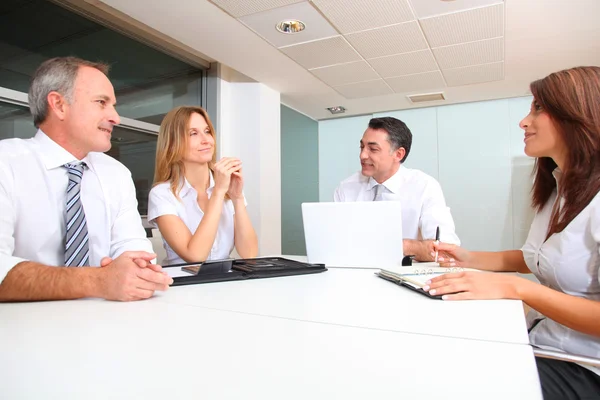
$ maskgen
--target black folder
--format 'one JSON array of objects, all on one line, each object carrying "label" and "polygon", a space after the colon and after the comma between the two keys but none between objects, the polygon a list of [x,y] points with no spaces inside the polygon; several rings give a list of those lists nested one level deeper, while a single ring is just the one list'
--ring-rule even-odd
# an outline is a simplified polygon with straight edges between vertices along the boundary
[{"label": "black folder", "polygon": [[[163,266],[163,270],[169,272],[169,269],[174,268],[178,270],[178,276],[173,277],[173,282],[172,286],[216,282],[233,281],[249,279],[278,277],[318,273],[328,271],[324,264],[310,264],[296,261],[280,257],[264,257],[262,258],[238,259],[214,260],[197,263],[176,264]],[[180,270],[185,273],[179,273]]]}]

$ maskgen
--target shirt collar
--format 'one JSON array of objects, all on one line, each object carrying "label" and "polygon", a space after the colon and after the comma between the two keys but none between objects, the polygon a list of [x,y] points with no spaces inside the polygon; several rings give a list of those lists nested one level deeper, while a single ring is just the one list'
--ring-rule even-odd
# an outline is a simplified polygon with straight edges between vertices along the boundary
[{"label": "shirt collar", "polygon": [[[57,143],[50,138],[39,128],[37,132],[32,140],[37,143],[41,151],[40,150],[41,157],[47,170],[55,169],[55,168],[63,166],[64,164],[79,161],[78,159]],[[90,165],[87,155],[82,161],[83,161]]]},{"label": "shirt collar", "polygon": [[557,166],[553,171],[552,173],[555,179],[557,187],[556,185],[557,194],[558,193],[560,193],[560,186],[562,182],[563,173]]},{"label": "shirt collar", "polygon": [[[383,186],[392,193],[395,194],[399,193],[402,185],[404,172],[404,167],[400,166],[397,172],[387,180],[382,183]],[[368,181],[368,189],[371,190],[379,183],[371,176]]]},{"label": "shirt collar", "polygon": [[555,180],[560,181],[560,178],[561,180],[563,174],[561,170],[557,167],[553,170],[553,172],[552,173],[555,179]]},{"label": "shirt collar", "polygon": [[[186,196],[190,192],[195,194],[197,196],[197,192],[185,177],[183,177],[183,181],[181,190],[180,192],[180,196],[182,197]],[[210,182],[209,183],[208,192],[210,193],[214,187],[215,184],[212,172],[210,172],[209,175]]]}]

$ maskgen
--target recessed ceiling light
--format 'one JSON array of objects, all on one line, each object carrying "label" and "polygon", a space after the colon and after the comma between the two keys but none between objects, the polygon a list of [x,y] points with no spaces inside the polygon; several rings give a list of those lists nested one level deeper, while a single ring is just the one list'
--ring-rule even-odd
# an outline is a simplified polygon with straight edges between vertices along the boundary
[{"label": "recessed ceiling light", "polygon": [[305,25],[302,21],[296,20],[285,20],[280,22],[276,25],[276,29],[280,32],[286,34],[293,34],[301,32],[305,29]]},{"label": "recessed ceiling light", "polygon": [[340,114],[345,112],[346,111],[345,107],[341,106],[336,106],[332,107],[328,107],[327,110],[328,110],[333,114]]}]

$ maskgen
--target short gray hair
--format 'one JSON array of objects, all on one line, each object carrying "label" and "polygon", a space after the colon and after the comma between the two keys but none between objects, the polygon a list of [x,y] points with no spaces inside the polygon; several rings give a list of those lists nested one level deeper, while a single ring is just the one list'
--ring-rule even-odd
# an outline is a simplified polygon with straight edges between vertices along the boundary
[{"label": "short gray hair", "polygon": [[78,71],[80,67],[85,66],[97,69],[108,76],[109,66],[103,63],[97,63],[88,61],[74,57],[58,57],[47,60],[41,64],[33,74],[29,91],[28,96],[29,105],[35,127],[38,127],[46,119],[48,112],[48,103],[47,98],[50,92],[56,91],[65,97],[70,104],[73,99],[73,90]]}]

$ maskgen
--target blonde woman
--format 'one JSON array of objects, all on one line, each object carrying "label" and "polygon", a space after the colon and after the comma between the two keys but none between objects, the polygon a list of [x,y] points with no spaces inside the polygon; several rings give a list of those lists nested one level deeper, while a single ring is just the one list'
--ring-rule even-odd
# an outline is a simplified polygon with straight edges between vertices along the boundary
[{"label": "blonde woman", "polygon": [[258,252],[257,238],[246,209],[246,202],[243,192],[242,162],[238,159],[227,157],[216,162],[215,132],[209,117],[203,108],[195,106],[183,106],[171,110],[165,117],[160,127],[157,144],[154,186],[149,194],[148,221],[160,230],[167,255],[166,264],[171,264],[228,258],[234,247],[242,258],[256,257]]}]

